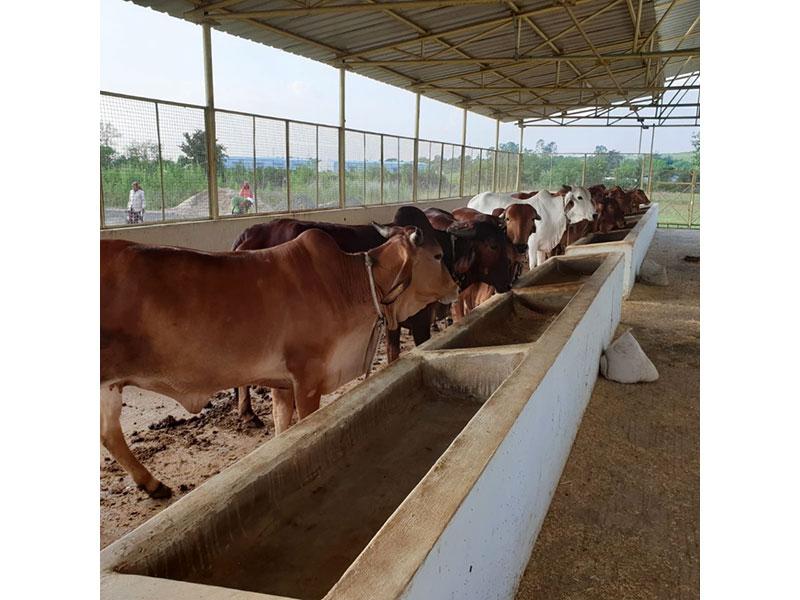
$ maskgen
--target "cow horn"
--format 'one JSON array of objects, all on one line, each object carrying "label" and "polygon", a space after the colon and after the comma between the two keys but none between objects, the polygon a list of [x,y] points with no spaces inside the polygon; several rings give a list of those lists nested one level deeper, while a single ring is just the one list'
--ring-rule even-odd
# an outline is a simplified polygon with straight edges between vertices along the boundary
[{"label": "cow horn", "polygon": [[393,228],[390,226],[382,225],[372,220],[371,224],[381,236],[387,239],[394,233]]},{"label": "cow horn", "polygon": [[418,227],[414,227],[414,230],[409,237],[409,240],[416,246],[421,246],[424,241],[424,237],[422,231]]}]

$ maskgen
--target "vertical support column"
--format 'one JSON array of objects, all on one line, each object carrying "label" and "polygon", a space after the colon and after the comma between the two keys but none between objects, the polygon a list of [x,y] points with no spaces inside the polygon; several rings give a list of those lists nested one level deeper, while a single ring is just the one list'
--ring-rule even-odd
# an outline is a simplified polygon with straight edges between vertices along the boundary
[{"label": "vertical support column", "polygon": [[654,140],[656,128],[655,126],[652,126],[651,144],[650,151],[649,167],[648,188],[647,195],[650,199],[652,194],[653,160]]},{"label": "vertical support column", "polygon": [[414,137],[414,154],[413,161],[412,184],[412,202],[417,202],[418,196],[418,170],[419,160],[418,156],[419,150],[419,131],[420,109],[420,94],[417,92],[415,103],[415,114]]},{"label": "vertical support column", "polygon": [[161,202],[162,222],[165,221],[165,206],[164,183],[163,169],[162,146],[160,132],[160,125],[158,105],[156,101],[155,105],[156,127],[157,132],[158,154],[160,178]]},{"label": "vertical support column", "polygon": [[318,124],[315,128],[315,172],[316,194],[316,205],[318,209],[320,206],[320,191],[319,170],[319,166],[320,162],[319,157],[319,127]]},{"label": "vertical support column", "polygon": [[519,150],[517,160],[517,171],[515,185],[515,191],[520,191],[522,178],[523,158],[524,129],[524,124],[521,119],[518,123],[520,130]]},{"label": "vertical support column", "polygon": [[466,161],[465,163],[467,121],[467,109],[466,106],[463,110],[461,146],[460,175],[458,196],[463,198],[464,192],[465,170]]},{"label": "vertical support column", "polygon": [[203,40],[204,72],[206,99],[205,118],[207,165],[210,219],[217,219],[219,215],[217,180],[217,163],[214,94],[211,36],[211,26],[204,22],[202,26]]},{"label": "vertical support column", "polygon": [[492,191],[497,191],[498,183],[498,168],[499,146],[499,142],[500,120],[496,118],[496,125],[495,148],[493,164],[493,172]]},{"label": "vertical support column", "polygon": [[345,177],[346,170],[345,167],[345,127],[346,123],[345,110],[345,70],[342,66],[339,70],[339,140],[338,155],[339,201],[339,208],[345,208],[345,202],[346,184]]},{"label": "vertical support column", "polygon": [[553,182],[552,184],[553,164],[553,153],[549,153],[549,178],[548,187],[551,191],[552,190]]},{"label": "vertical support column", "polygon": [[442,187],[443,171],[444,149],[444,143],[440,143],[440,151],[439,174],[439,182],[438,189],[437,198],[442,198]]},{"label": "vertical support column", "polygon": [[694,203],[696,184],[696,171],[692,169],[691,173],[691,177],[690,204],[688,227],[691,228],[693,224]]}]

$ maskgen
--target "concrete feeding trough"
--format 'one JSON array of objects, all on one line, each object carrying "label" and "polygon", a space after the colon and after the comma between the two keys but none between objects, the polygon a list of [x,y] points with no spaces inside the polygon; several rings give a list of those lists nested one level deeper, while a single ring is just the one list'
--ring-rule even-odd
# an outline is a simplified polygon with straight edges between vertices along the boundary
[{"label": "concrete feeding trough", "polygon": [[651,243],[657,227],[659,211],[659,203],[651,203],[647,209],[638,214],[626,218],[626,222],[630,222],[631,228],[605,233],[592,233],[567,246],[565,253],[568,256],[588,255],[607,252],[621,252],[624,257],[624,298],[629,297],[642,263]]},{"label": "concrete feeding trough", "polygon": [[101,588],[103,598],[299,599],[512,598],[549,505],[598,373],[598,362],[619,321],[623,281],[623,258],[617,253],[582,257],[557,257],[524,275],[511,292],[496,296],[459,323],[240,460],[101,552]]}]

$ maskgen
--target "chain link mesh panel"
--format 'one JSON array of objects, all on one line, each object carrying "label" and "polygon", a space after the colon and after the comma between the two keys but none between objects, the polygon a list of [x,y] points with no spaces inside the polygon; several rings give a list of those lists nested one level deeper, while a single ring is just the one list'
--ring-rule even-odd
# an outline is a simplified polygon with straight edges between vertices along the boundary
[{"label": "chain link mesh panel", "polygon": [[365,152],[365,204],[381,204],[381,139],[380,135],[370,134],[364,134]]},{"label": "chain link mesh panel", "polygon": [[281,120],[256,117],[255,121],[256,135],[255,147],[256,151],[256,195],[258,204],[257,208],[259,213],[279,212],[288,211],[287,181],[286,128],[286,122]]},{"label": "chain link mesh panel", "polygon": [[291,210],[297,211],[317,209],[318,185],[316,156],[317,140],[317,126],[300,123],[289,122],[289,168],[290,182],[289,186],[291,205]]},{"label": "chain link mesh panel", "polygon": [[485,190],[481,190],[480,186],[481,156],[481,149],[472,147],[466,147],[464,161],[464,184],[463,191],[464,195],[469,195],[473,196]]},{"label": "chain link mesh panel", "polygon": [[400,191],[400,166],[399,162],[400,146],[400,138],[392,136],[383,136],[383,204],[391,204],[401,202]]},{"label": "chain link mesh panel", "polygon": [[408,203],[412,201],[413,197],[413,181],[414,159],[414,140],[406,138],[400,138],[399,141],[400,150],[399,163],[400,174],[399,179],[399,201],[402,203]]},{"label": "chain link mesh panel", "polygon": [[319,191],[318,206],[322,208],[335,208],[339,206],[339,174],[338,170],[339,156],[339,133],[337,128],[332,127],[318,126],[318,167]]},{"label": "chain link mesh panel", "polygon": [[365,138],[364,133],[346,130],[345,135],[345,206],[364,206],[366,199],[365,184],[366,180],[365,173]]},{"label": "chain link mesh panel", "polygon": [[156,122],[156,103],[109,96],[100,96],[100,163],[104,202],[104,223],[109,226],[129,225],[128,205],[133,182],[138,180],[145,197],[144,222],[162,221],[162,182],[159,158],[158,132]]},{"label": "chain link mesh panel", "polygon": [[220,216],[235,214],[242,215],[255,212],[257,208],[255,194],[255,123],[253,117],[216,110],[216,133],[222,159],[217,165],[217,180],[218,208]]}]

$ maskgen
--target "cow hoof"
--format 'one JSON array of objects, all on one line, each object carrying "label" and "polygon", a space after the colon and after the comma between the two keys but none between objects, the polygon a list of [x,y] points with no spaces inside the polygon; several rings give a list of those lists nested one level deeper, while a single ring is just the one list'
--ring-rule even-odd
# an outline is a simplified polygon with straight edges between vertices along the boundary
[{"label": "cow hoof", "polygon": [[160,481],[155,490],[147,492],[149,496],[153,499],[166,499],[172,497],[172,490],[167,486]]},{"label": "cow hoof", "polygon": [[253,414],[253,415],[247,417],[243,417],[241,421],[243,428],[261,428],[266,427],[264,423],[257,415]]}]

